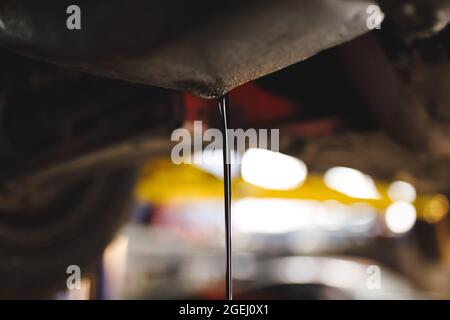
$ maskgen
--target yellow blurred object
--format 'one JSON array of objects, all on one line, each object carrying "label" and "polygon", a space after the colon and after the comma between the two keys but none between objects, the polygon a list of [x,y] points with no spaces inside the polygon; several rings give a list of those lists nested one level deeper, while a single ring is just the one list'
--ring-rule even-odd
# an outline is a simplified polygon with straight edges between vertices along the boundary
[{"label": "yellow blurred object", "polygon": [[426,204],[423,214],[425,220],[430,223],[436,223],[442,220],[447,214],[449,210],[449,202],[447,197],[443,195],[437,195],[432,197],[430,201]]},{"label": "yellow blurred object", "polygon": [[[222,180],[206,172],[195,166],[186,164],[180,165],[175,165],[168,159],[158,159],[145,166],[142,171],[141,178],[136,187],[136,195],[138,200],[161,205],[168,203],[210,199],[214,198],[221,199],[223,195],[223,184]],[[375,181],[375,187],[380,196],[375,199],[363,199],[353,198],[330,188],[325,184],[323,176],[315,174],[309,174],[304,183],[298,187],[288,190],[274,190],[261,188],[246,182],[241,178],[234,179],[232,183],[233,199],[252,198],[269,198],[302,199],[322,201],[333,200],[345,204],[366,203],[377,209],[382,213],[394,202],[388,195],[389,184]],[[419,194],[413,204],[417,211],[418,218],[431,223],[436,223],[440,221],[449,213],[449,203],[447,197],[443,195],[423,195]]]}]

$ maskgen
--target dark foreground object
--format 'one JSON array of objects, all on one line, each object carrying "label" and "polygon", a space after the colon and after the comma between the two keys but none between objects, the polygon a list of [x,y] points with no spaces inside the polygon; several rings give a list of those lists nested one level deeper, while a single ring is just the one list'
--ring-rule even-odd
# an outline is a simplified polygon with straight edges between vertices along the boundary
[{"label": "dark foreground object", "polygon": [[111,0],[81,0],[77,2],[82,14],[82,30],[69,30],[66,26],[67,8],[74,1],[62,0],[29,1],[25,0],[7,0],[0,3],[0,14],[2,21],[0,32],[0,46],[80,70],[130,81],[191,92],[204,97],[219,97],[237,86],[305,59],[320,51],[347,41],[369,31],[366,24],[369,1],[353,1],[281,0],[277,1],[203,0],[186,1],[178,0]]}]

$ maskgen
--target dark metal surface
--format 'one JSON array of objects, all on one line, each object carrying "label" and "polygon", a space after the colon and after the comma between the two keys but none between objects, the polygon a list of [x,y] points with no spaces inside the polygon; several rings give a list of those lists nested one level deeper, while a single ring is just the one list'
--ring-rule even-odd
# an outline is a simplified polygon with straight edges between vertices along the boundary
[{"label": "dark metal surface", "polygon": [[261,0],[218,0],[213,2],[209,0],[182,1],[178,0],[96,0],[80,0],[76,2],[82,9],[82,30],[68,30],[66,26],[66,8],[73,3],[66,0],[5,0],[0,2],[0,45],[19,52],[80,70],[135,82],[192,92],[203,97],[217,97],[244,83],[305,59],[324,49],[340,44],[368,31],[366,10],[370,2],[363,0],[282,0],[275,1]]}]

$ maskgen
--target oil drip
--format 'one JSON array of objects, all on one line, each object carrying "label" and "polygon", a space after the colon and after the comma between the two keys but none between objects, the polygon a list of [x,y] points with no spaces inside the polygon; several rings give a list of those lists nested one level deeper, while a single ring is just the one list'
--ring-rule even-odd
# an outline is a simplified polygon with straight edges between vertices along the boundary
[{"label": "oil drip", "polygon": [[233,300],[232,285],[232,244],[231,221],[231,164],[229,139],[228,135],[229,117],[229,112],[228,108],[229,104],[228,95],[226,94],[219,99],[219,108],[222,124],[222,136],[223,142],[222,146],[223,150],[223,162],[224,184],[224,197],[225,219],[225,240],[226,262],[226,278],[225,282],[226,300]]}]

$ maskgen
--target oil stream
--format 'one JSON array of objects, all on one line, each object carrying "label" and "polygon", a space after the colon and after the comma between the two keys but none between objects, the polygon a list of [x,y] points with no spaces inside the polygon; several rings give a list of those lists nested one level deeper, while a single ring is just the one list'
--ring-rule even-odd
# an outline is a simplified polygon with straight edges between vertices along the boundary
[{"label": "oil stream", "polygon": [[229,106],[228,95],[226,94],[219,99],[219,108],[222,124],[222,136],[223,142],[222,146],[223,152],[223,162],[224,184],[224,197],[225,219],[225,240],[226,262],[226,280],[225,284],[226,300],[233,300],[232,283],[232,244],[231,221],[231,168],[230,149],[228,133],[229,121],[229,112],[228,108]]}]

